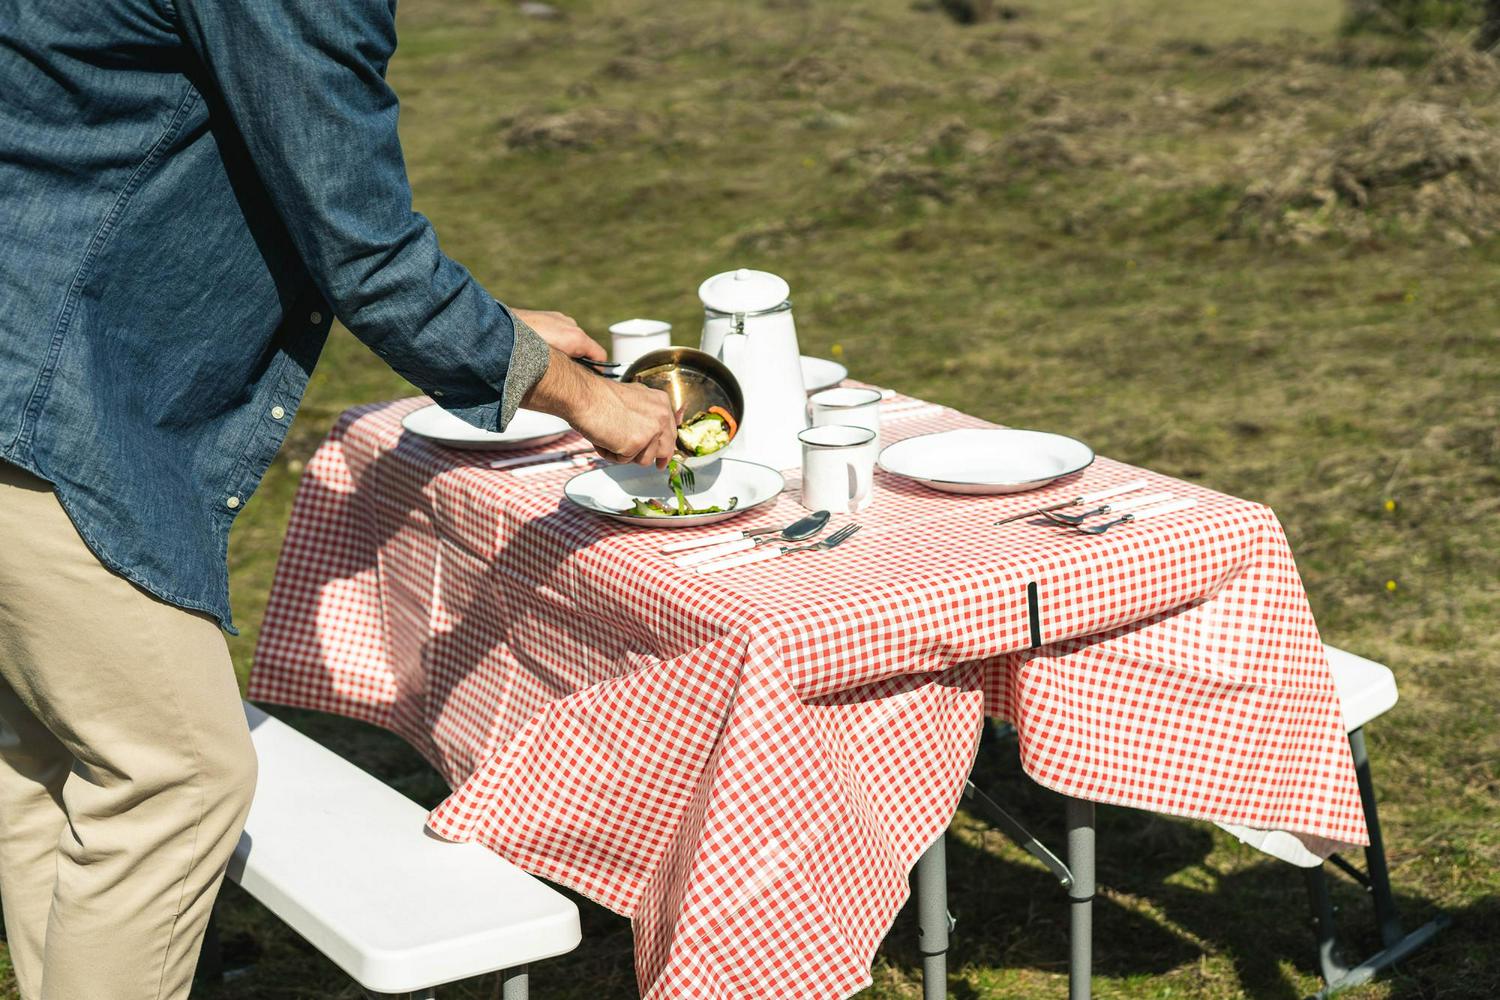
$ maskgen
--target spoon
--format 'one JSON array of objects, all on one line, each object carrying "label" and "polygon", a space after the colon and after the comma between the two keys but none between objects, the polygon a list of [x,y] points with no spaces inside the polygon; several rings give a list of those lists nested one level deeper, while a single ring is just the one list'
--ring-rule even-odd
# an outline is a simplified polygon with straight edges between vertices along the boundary
[{"label": "spoon", "polygon": [[829,511],[818,511],[802,518],[783,528],[780,532],[740,538],[706,548],[699,549],[675,559],[673,564],[682,568],[687,568],[734,553],[752,549],[770,542],[795,542],[807,540],[819,534],[828,522],[830,515]]},{"label": "spoon", "polygon": [[830,512],[818,511],[783,529],[764,527],[749,528],[706,535],[698,535],[664,545],[660,551],[664,554],[672,554],[692,549],[767,535],[777,535],[796,527],[809,519],[817,519],[826,524]]}]

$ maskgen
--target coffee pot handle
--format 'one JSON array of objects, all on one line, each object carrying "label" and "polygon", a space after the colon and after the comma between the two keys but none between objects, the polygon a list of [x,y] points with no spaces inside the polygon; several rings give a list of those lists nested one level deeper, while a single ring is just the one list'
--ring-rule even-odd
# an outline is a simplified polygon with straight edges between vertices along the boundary
[{"label": "coffee pot handle", "polygon": [[742,353],[748,342],[748,337],[745,331],[745,316],[741,314],[732,315],[730,328],[724,335],[720,343],[716,357],[733,371],[736,367],[736,360]]}]

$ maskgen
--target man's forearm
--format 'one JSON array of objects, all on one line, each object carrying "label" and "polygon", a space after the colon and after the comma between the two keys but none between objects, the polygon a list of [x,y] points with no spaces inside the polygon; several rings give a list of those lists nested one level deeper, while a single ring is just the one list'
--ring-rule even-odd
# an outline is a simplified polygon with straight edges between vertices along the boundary
[{"label": "man's forearm", "polygon": [[598,378],[559,350],[549,347],[549,362],[546,370],[523,400],[523,405],[530,409],[541,411],[568,419],[583,408],[593,387],[588,380]]}]

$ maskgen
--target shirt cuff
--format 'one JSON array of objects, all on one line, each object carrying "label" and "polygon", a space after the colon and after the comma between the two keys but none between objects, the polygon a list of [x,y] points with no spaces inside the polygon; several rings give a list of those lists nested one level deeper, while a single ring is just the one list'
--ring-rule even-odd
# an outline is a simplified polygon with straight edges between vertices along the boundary
[{"label": "shirt cuff", "polygon": [[513,320],[514,335],[501,400],[499,423],[502,430],[507,426],[525,397],[540,380],[550,364],[551,354],[549,346],[534,330],[507,307],[503,307]]}]

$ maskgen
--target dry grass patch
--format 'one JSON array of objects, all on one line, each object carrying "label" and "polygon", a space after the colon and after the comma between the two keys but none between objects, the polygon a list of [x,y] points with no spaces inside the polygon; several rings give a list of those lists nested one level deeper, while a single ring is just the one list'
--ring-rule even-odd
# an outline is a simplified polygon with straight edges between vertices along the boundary
[{"label": "dry grass patch", "polygon": [[1441,86],[1493,87],[1500,86],[1500,58],[1490,52],[1483,52],[1461,45],[1443,46],[1434,57],[1428,68],[1427,78],[1431,83]]},{"label": "dry grass patch", "polygon": [[1233,225],[1236,232],[1303,244],[1333,233],[1354,239],[1370,239],[1389,227],[1413,233],[1431,230],[1462,246],[1500,232],[1500,136],[1465,109],[1406,99],[1323,145],[1313,145],[1301,137],[1300,150],[1274,179],[1253,185],[1237,208]]},{"label": "dry grass patch", "polygon": [[655,134],[660,131],[660,126],[653,117],[636,111],[595,106],[585,106],[558,113],[524,113],[501,121],[506,146],[513,150],[581,150],[597,148],[611,143]]}]

